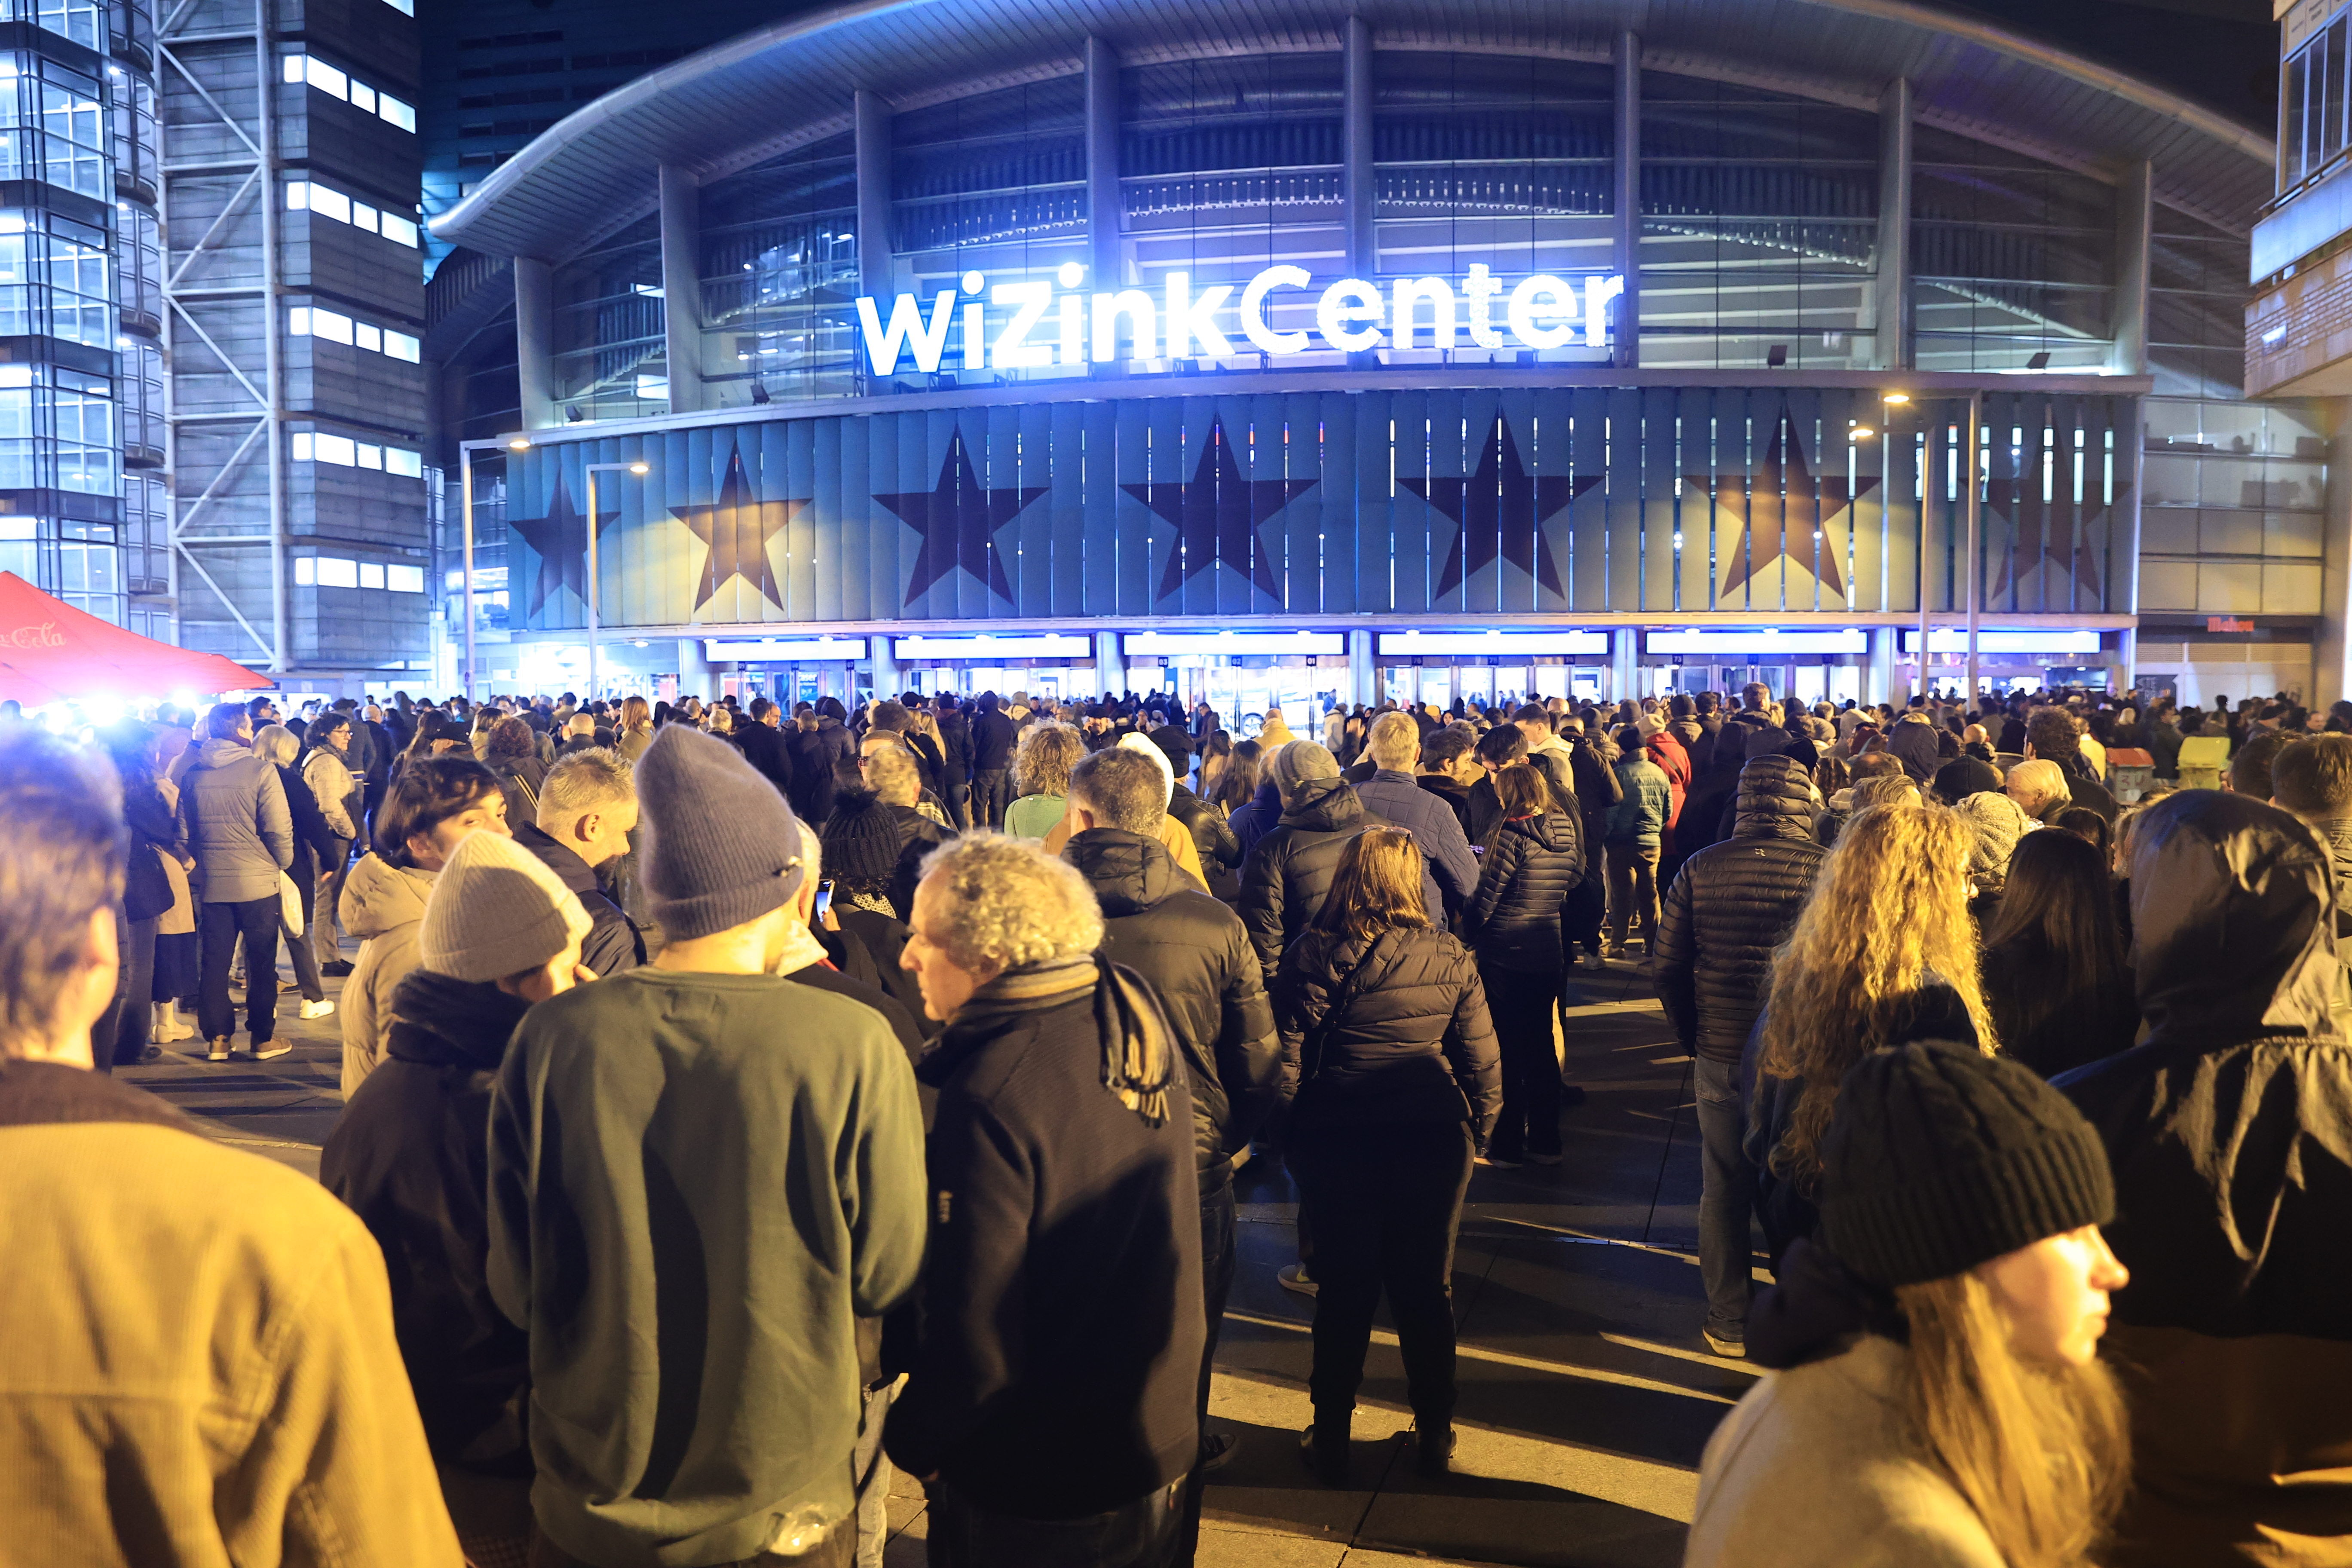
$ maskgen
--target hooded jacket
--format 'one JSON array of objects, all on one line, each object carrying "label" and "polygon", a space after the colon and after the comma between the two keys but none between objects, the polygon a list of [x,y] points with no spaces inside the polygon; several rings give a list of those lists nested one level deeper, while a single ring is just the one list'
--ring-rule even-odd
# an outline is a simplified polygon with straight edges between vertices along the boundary
[{"label": "hooded jacket", "polygon": [[1902,763],[1907,775],[1923,786],[1929,784],[1942,764],[1937,725],[1924,713],[1913,709],[1897,719],[1889,734],[1886,749]]},{"label": "hooded jacket", "polygon": [[1481,963],[1521,973],[1561,974],[1566,965],[1559,910],[1567,895],[1581,883],[1585,868],[1578,818],[1557,811],[1536,816],[1510,818],[1501,823],[1486,850],[1475,889],[1463,913],[1462,931]]},{"label": "hooded jacket", "polygon": [[400,983],[418,963],[418,931],[434,882],[434,873],[412,868],[394,868],[373,852],[356,863],[347,876],[337,907],[342,930],[362,942],[353,970],[343,989],[338,1015],[342,1043],[341,1091],[347,1101],[385,1054],[394,1016],[394,994]]},{"label": "hooded jacket", "polygon": [[1239,893],[1237,869],[1243,859],[1240,845],[1224,815],[1179,780],[1171,791],[1166,815],[1188,830],[1209,890],[1229,901]]},{"label": "hooded jacket", "polygon": [[[525,1335],[499,1311],[489,1293],[487,1149],[490,1084],[510,1037],[530,1004],[489,984],[470,984],[418,969],[403,979],[395,997],[401,1016],[390,1029],[388,1055],[352,1097],[321,1151],[320,1181],[358,1215],[383,1248],[393,1284],[394,1329],[435,1457],[447,1464],[471,1449],[486,1457],[522,1458],[521,1397],[529,1381]],[[503,1423],[502,1440],[477,1446]]]},{"label": "hooded jacket", "polygon": [[1285,1058],[1296,1064],[1300,1081],[1289,1124],[1293,1135],[1368,1131],[1400,1124],[1465,1121],[1482,1147],[1502,1108],[1499,1054],[1476,964],[1457,939],[1439,930],[1392,928],[1368,941],[1321,929],[1307,931],[1286,955],[1273,990]]},{"label": "hooded jacket", "polygon": [[1735,834],[1688,859],[1665,895],[1652,973],[1666,1016],[1685,1047],[1712,1061],[1737,1063],[1760,1009],[1773,951],[1786,936],[1807,900],[1825,852],[1811,838],[1814,796],[1804,768],[1789,756],[1765,756],[1748,763],[1740,772]]},{"label": "hooded jacket", "polygon": [[835,805],[835,766],[842,760],[856,755],[856,739],[839,719],[831,715],[819,715],[814,731],[799,730],[785,738],[792,766],[791,805],[803,822],[824,823],[831,815]]},{"label": "hooded jacket", "polygon": [[1229,813],[1228,821],[1244,864],[1261,839],[1280,821],[1283,808],[1278,786],[1271,777],[1261,776],[1260,783],[1250,799]]},{"label": "hooded jacket", "polygon": [[2352,1046],[2341,1034],[2342,967],[2336,957],[2326,850],[2292,816],[2242,795],[2190,790],[2157,803],[2135,821],[2130,874],[2137,989],[2148,1036],[2137,1047],[2054,1079],[2100,1131],[2115,1171],[2118,1215],[2107,1237],[2133,1279],[2115,1298],[2109,1343],[2132,1377],[2135,1483],[2112,1558],[2119,1565],[2344,1563],[2352,1522],[2352,1250],[2345,1245],[2346,1216],[2352,1214]]},{"label": "hooded jacket", "polygon": [[278,896],[279,872],[292,866],[294,847],[290,810],[276,766],[254,755],[248,745],[233,740],[207,739],[191,749],[181,781],[178,810],[190,851],[197,862],[195,896],[205,903],[245,902]]},{"label": "hooded jacket", "polygon": [[1231,1180],[1233,1157],[1248,1143],[1284,1092],[1283,1059],[1255,954],[1238,915],[1193,886],[1158,839],[1113,828],[1095,828],[1074,836],[1061,854],[1093,887],[1105,919],[1104,953],[1150,982],[1179,1049],[1191,1086],[1197,1164],[1202,1194],[1213,1194]]},{"label": "hooded jacket", "polygon": [[1313,921],[1328,893],[1348,841],[1371,824],[1354,788],[1335,778],[1302,782],[1277,825],[1258,842],[1244,869],[1239,910],[1269,984],[1286,944]]}]

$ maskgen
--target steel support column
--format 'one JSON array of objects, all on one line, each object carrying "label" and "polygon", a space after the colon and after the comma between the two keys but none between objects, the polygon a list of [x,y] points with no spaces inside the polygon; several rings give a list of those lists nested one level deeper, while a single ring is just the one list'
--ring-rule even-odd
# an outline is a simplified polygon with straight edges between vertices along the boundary
[{"label": "steel support column", "polygon": [[1115,49],[1102,38],[1088,37],[1084,46],[1085,146],[1090,268],[1089,290],[1115,291],[1126,286],[1121,236],[1123,205],[1118,153],[1118,58]]},{"label": "steel support column", "polygon": [[876,93],[861,89],[855,93],[853,104],[859,291],[886,300],[894,290],[894,263],[891,243],[891,110],[887,101]]},{"label": "steel support column", "polygon": [[697,413],[705,407],[699,253],[698,188],[691,171],[666,163],[658,166],[658,219],[669,413]]},{"label": "steel support column", "polygon": [[516,318],[520,416],[523,428],[535,430],[558,424],[553,345],[552,266],[536,258],[516,257],[512,266]]},{"label": "steel support column", "polygon": [[1349,273],[1357,278],[1372,279],[1377,273],[1375,216],[1373,38],[1370,26],[1360,15],[1348,17],[1344,35],[1343,89],[1342,200]]},{"label": "steel support column", "polygon": [[2127,166],[2118,182],[2116,196],[2116,276],[2110,369],[2119,374],[2137,375],[2147,374],[2148,316],[2152,235],[2152,165],[2144,160]]},{"label": "steel support column", "polygon": [[1907,79],[1899,78],[1886,85],[1880,97],[1879,203],[1875,250],[1876,271],[1868,298],[1873,306],[1875,333],[1870,363],[1876,369],[1905,369],[1913,365],[1911,226],[1915,104],[1913,85]]},{"label": "steel support column", "polygon": [[1615,119],[1614,211],[1614,258],[1622,281],[1622,292],[1617,302],[1614,362],[1621,368],[1634,368],[1640,364],[1641,109],[1641,38],[1630,28],[1618,31],[1613,52]]}]

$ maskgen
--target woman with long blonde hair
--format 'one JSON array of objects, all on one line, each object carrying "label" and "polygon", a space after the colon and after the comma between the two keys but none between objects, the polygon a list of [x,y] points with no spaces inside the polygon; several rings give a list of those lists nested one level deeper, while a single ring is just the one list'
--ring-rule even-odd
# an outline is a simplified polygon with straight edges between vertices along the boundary
[{"label": "woman with long blonde hair", "polygon": [[651,707],[645,697],[633,695],[623,699],[620,713],[620,730],[614,747],[625,760],[635,763],[651,743],[655,729]]},{"label": "woman with long blonde hair", "polygon": [[2130,1458],[2124,1400],[2097,1354],[2112,1293],[2129,1281],[2099,1229],[2114,1217],[2113,1181],[2099,1137],[2072,1104],[2023,1066],[1951,1041],[1922,1040],[1866,1058],[1846,1076],[1823,1141],[1821,1235],[1793,1244],[1748,1322],[1751,1355],[1772,1371],[1719,1426],[1706,1450],[1685,1568],[1796,1568],[1832,1563],[1936,1563],[1950,1568],[2082,1568],[2094,1561],[2124,1500]]},{"label": "woman with long blonde hair", "polygon": [[1774,1257],[1813,1229],[1822,1143],[1845,1073],[1872,1051],[1921,1038],[1961,1039],[1990,1053],[1996,1038],[1981,994],[1977,929],[1969,915],[1971,827],[1949,807],[1913,802],[1865,807],[1850,818],[1826,858],[1790,939],[1775,952],[1762,1014],[1749,1045],[1757,1083],[1744,1143],[1757,1180],[1756,1205]]}]

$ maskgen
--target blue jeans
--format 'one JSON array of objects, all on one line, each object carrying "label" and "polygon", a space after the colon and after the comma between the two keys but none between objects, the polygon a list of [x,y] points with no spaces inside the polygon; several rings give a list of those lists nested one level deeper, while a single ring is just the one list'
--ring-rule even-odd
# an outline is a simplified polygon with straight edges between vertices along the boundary
[{"label": "blue jeans", "polygon": [[1755,1190],[1755,1175],[1743,1152],[1746,1110],[1740,1091],[1738,1064],[1711,1060],[1702,1056],[1694,1064],[1696,1108],[1702,1154],[1702,1186],[1698,1219],[1699,1250],[1703,1281],[1708,1301],[1707,1329],[1725,1338],[1741,1338],[1753,1293],[1751,1221]]},{"label": "blue jeans", "polygon": [[984,1511],[941,1478],[929,1483],[927,1561],[930,1568],[1161,1568],[1177,1536],[1184,1482],[1181,1479],[1109,1512],[1067,1520],[1035,1520]]}]

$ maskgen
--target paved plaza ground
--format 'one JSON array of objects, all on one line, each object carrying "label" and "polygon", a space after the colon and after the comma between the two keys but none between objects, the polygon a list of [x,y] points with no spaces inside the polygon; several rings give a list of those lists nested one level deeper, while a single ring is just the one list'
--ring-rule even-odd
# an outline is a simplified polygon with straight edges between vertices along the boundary
[{"label": "paved plaza ground", "polygon": [[[1245,1170],[1240,1182],[1240,1268],[1221,1342],[1212,1418],[1239,1432],[1240,1449],[1209,1490],[1200,1568],[1383,1568],[1430,1562],[1556,1568],[1660,1568],[1678,1562],[1705,1439],[1756,1374],[1706,1353],[1698,1333],[1704,1309],[1694,1247],[1698,1163],[1688,1070],[1636,965],[1613,963],[1606,973],[1576,976],[1588,1000],[1568,1021],[1567,1068],[1588,1099],[1568,1113],[1564,1165],[1475,1173],[1464,1221],[1453,1283],[1461,1338],[1458,1475],[1432,1482],[1412,1467],[1402,1368],[1383,1316],[1356,1418],[1352,1490],[1326,1490],[1308,1478],[1294,1449],[1310,1414],[1307,1390],[1312,1301],[1281,1288],[1275,1271],[1294,1257],[1295,1192],[1277,1166]],[[178,1054],[122,1074],[203,1119],[220,1139],[316,1174],[320,1148],[340,1112],[337,1020],[296,1021],[291,990],[281,998],[279,1029],[297,1049],[277,1062],[213,1065]],[[893,1507],[892,1568],[920,1564],[924,1525],[920,1490],[901,1477]]]}]

